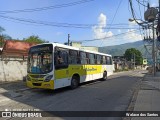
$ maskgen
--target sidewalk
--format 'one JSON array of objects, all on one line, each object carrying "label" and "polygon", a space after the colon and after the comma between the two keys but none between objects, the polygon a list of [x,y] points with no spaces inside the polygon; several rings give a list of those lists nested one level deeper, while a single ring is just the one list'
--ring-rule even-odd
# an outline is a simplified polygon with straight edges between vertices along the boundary
[{"label": "sidewalk", "polygon": [[[140,87],[140,91],[139,89],[137,97],[136,102],[134,107],[134,111],[150,111],[149,113],[153,113],[152,111],[160,111],[160,72],[157,72],[155,77],[154,78],[152,74],[147,74],[145,75],[143,80],[142,81]],[[159,117],[133,117],[132,120],[156,120],[160,119],[160,115],[159,113]]]},{"label": "sidewalk", "polygon": [[[14,81],[16,82],[1,83],[0,84],[0,105],[1,103],[1,102],[5,101],[9,101],[12,97],[13,98],[20,96],[21,95],[17,92],[28,90],[30,88],[27,87],[25,82],[23,81]],[[10,96],[10,98],[6,97],[9,96]],[[7,96],[4,96],[5,95]]]}]

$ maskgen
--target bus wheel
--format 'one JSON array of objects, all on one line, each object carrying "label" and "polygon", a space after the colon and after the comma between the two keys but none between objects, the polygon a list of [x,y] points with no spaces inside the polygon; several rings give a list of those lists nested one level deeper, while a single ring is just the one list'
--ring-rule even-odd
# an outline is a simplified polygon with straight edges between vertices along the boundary
[{"label": "bus wheel", "polygon": [[107,80],[107,73],[106,70],[103,74],[103,78],[102,79],[103,81]]},{"label": "bus wheel", "polygon": [[79,85],[79,81],[77,77],[75,76],[73,76],[71,82],[71,89],[74,89],[78,87]]}]

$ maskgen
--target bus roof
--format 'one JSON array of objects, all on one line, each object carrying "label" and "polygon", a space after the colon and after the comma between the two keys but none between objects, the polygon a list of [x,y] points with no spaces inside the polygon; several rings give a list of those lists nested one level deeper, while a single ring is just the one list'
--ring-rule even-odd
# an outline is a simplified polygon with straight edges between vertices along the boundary
[{"label": "bus roof", "polygon": [[62,44],[58,43],[41,43],[43,44],[38,44],[31,47],[42,45],[45,44],[52,44],[54,48],[55,47],[57,46],[60,47],[69,49],[76,50],[86,52],[97,54],[101,55],[110,56],[112,55],[108,54],[107,54],[94,51],[89,50],[85,50],[80,48],[75,47]]},{"label": "bus roof", "polygon": [[56,43],[52,43],[54,47],[55,46],[71,49],[76,50],[77,50],[81,51],[86,52],[97,54],[104,55],[111,56],[111,55],[103,53],[93,51],[89,50],[85,50],[80,48],[72,47],[74,46],[69,46],[62,44]]}]

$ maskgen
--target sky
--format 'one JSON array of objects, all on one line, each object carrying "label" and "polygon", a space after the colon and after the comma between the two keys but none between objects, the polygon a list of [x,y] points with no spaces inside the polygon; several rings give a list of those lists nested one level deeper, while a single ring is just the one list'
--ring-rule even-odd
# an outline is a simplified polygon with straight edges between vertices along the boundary
[{"label": "sky", "polygon": [[[70,34],[70,41],[81,41],[83,45],[88,46],[105,46],[116,45],[125,43],[138,41],[143,39],[143,33],[139,31],[138,27],[135,22],[129,22],[128,19],[133,18],[131,12],[128,0],[13,0],[1,0],[0,8],[0,26],[5,29],[4,34],[8,34],[10,36],[14,39],[18,39],[21,40],[28,37],[32,35],[36,35],[45,40],[51,42],[57,42],[62,43],[67,42],[68,38],[68,34]],[[137,19],[144,19],[144,12],[146,8],[136,2],[136,0],[132,0],[133,4],[134,11]],[[144,0],[139,1],[146,5],[148,1],[152,7],[158,6],[158,0]]]}]

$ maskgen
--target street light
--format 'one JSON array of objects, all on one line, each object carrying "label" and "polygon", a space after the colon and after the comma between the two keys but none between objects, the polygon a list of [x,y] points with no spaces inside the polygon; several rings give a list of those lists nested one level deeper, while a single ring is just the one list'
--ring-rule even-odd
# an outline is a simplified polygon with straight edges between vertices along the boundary
[{"label": "street light", "polygon": [[144,27],[148,26],[148,22],[146,22],[140,19],[129,18],[128,21],[130,22],[134,22],[134,21],[139,25],[143,27]]}]

